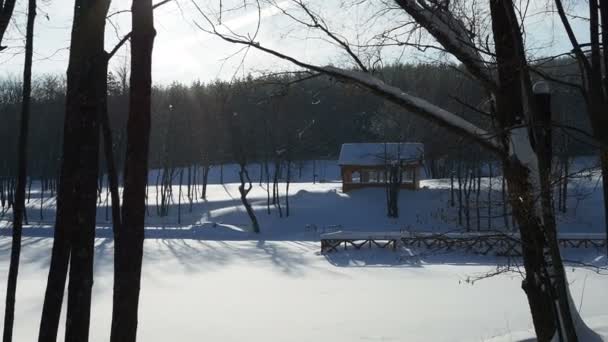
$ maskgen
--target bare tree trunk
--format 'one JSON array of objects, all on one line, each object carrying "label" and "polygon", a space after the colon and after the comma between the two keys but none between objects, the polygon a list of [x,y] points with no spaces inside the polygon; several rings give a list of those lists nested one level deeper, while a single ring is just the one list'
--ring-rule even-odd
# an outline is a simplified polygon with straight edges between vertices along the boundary
[{"label": "bare tree trunk", "polygon": [[476,200],[475,198],[476,206],[476,223],[477,231],[481,231],[481,214],[480,209],[481,211],[480,205],[481,183],[481,167],[478,166],[477,171],[476,195]]},{"label": "bare tree trunk", "polygon": [[[552,296],[548,290],[550,286],[546,274],[546,267],[544,254],[545,246],[545,237],[535,209],[538,208],[530,179],[530,170],[519,161],[505,158],[503,162],[504,168],[503,173],[508,183],[509,195],[509,201],[518,224],[522,243],[522,252],[526,276],[521,286],[526,293],[532,316],[537,337],[541,341],[547,341],[552,338],[556,330],[556,319]],[[513,12],[513,4],[509,1],[490,0],[490,5],[497,58],[499,86],[496,99],[497,120],[501,127],[510,127],[523,121],[525,92],[522,75],[518,66],[523,66],[518,54],[523,52],[518,50],[523,48],[520,39],[519,25],[514,21]],[[516,132],[512,132],[510,139],[517,139],[519,144],[528,144],[530,140],[525,137],[512,137]],[[519,134],[523,134],[524,129],[520,129]]]},{"label": "bare tree trunk", "polygon": [[133,0],[132,7],[131,70],[129,106],[129,116],[127,124],[127,145],[125,162],[123,204],[121,232],[117,236],[115,243],[115,276],[111,336],[111,342],[135,342],[137,334],[138,312],[144,239],[145,207],[145,197],[147,181],[151,109],[151,68],[153,44],[156,32],[153,23],[153,8],[151,0]]},{"label": "bare tree trunk", "polygon": [[277,206],[279,213],[279,217],[282,217],[283,215],[280,199],[279,186],[278,186],[281,168],[281,163],[279,157],[276,158],[275,165],[274,179],[273,186],[273,203]]},{"label": "bare tree trunk", "polygon": [[3,342],[11,342],[14,322],[14,315],[16,295],[17,281],[21,248],[21,242],[23,217],[25,210],[25,190],[27,178],[27,161],[28,139],[31,93],[31,78],[33,47],[34,26],[36,13],[36,0],[28,0],[28,15],[26,33],[26,41],[22,96],[21,117],[19,132],[18,159],[18,170],[15,199],[15,205],[13,211],[13,228],[10,263],[7,284],[6,300],[4,320]]},{"label": "bare tree trunk", "polygon": [[181,224],[181,206],[182,190],[183,174],[183,170],[184,169],[180,168],[179,175],[179,181],[178,200],[178,224]]},{"label": "bare tree trunk", "polygon": [[503,165],[502,170],[503,168],[503,173],[501,179],[501,189],[502,205],[502,209],[505,227],[508,231],[510,227],[509,222],[509,217],[511,216],[508,211],[508,202],[506,188],[506,184],[505,165]]},{"label": "bare tree trunk", "polygon": [[289,217],[290,215],[289,194],[289,192],[291,173],[291,162],[289,157],[286,163],[286,190],[285,197],[286,201],[285,208],[285,213],[286,217]]},{"label": "bare tree trunk", "polygon": [[70,54],[67,76],[66,109],[64,129],[63,154],[57,200],[57,212],[50,269],[41,320],[39,341],[55,341],[56,337],[69,261],[70,265],[70,275],[66,323],[66,341],[88,341],[93,268],[97,183],[99,171],[99,121],[103,114],[106,92],[106,54],[104,50],[105,19],[109,5],[107,0],[86,1],[76,0],[74,10],[74,22],[72,30]]},{"label": "bare tree trunk", "polygon": [[455,196],[454,185],[454,172],[453,167],[454,163],[452,161],[452,169],[450,172],[450,206],[453,207],[455,206],[455,199],[454,194]]},{"label": "bare tree trunk", "polygon": [[399,164],[395,163],[395,164],[388,165],[389,172],[388,173],[387,196],[387,217],[397,218],[399,214],[398,207],[398,199],[401,181],[401,168]]},{"label": "bare tree trunk", "polygon": [[[605,223],[606,235],[606,253],[608,256],[608,150],[606,150],[601,153],[602,181],[604,200]],[[565,187],[564,192],[568,191]]]},{"label": "bare tree trunk", "polygon": [[[104,110],[102,117],[102,130],[104,146],[104,150],[107,170],[109,187],[111,196],[112,218],[114,236],[116,239],[116,232],[120,230],[121,222],[120,205],[120,201],[118,185],[118,177],[113,154],[113,141],[107,106],[107,101],[105,101]],[[106,62],[106,69],[107,67],[107,60]]]},{"label": "bare tree trunk", "polygon": [[488,195],[487,199],[488,203],[487,213],[488,217],[488,223],[487,228],[488,230],[492,230],[493,211],[492,212],[493,204],[492,198],[493,182],[493,168],[491,160],[488,164],[489,169],[488,186]]},{"label": "bare tree trunk", "polygon": [[462,162],[460,159],[458,162],[457,169],[458,191],[458,224],[461,225],[463,224],[463,189],[462,168]]},{"label": "bare tree trunk", "polygon": [[206,200],[207,194],[208,177],[210,169],[209,163],[210,162],[206,161],[202,171],[203,171],[202,180],[202,193],[201,198]]},{"label": "bare tree trunk", "polygon": [[270,189],[270,178],[268,158],[266,158],[265,161],[265,168],[266,182],[267,202],[267,214],[270,215],[271,213],[270,204],[271,206]]},{"label": "bare tree trunk", "polygon": [[251,205],[247,199],[248,194],[252,188],[252,184],[245,165],[243,162],[239,164],[240,167],[239,176],[241,184],[240,183],[239,189],[241,200],[252,223],[253,230],[256,234],[260,232],[259,224],[256,217]]},{"label": "bare tree trunk", "polygon": [[[560,189],[561,197],[561,208],[560,208],[563,213],[567,213],[567,203],[568,191],[569,169],[569,162],[567,157],[565,158],[564,159],[563,170],[564,173],[562,181],[562,189]],[[608,197],[605,196],[605,198],[608,198]]]},{"label": "bare tree trunk", "polygon": [[43,219],[43,212],[44,194],[44,189],[42,186],[43,180],[41,177],[41,183],[40,200],[39,212],[40,216],[40,223],[42,223]]}]

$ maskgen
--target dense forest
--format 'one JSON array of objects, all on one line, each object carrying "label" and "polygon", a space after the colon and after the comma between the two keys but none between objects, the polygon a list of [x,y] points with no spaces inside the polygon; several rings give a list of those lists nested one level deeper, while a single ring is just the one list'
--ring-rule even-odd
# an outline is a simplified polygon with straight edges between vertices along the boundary
[{"label": "dense forest", "polygon": [[[419,141],[424,143],[427,172],[432,177],[447,177],[449,171],[442,167],[450,159],[464,159],[471,147],[466,141],[381,99],[351,84],[341,83],[328,77],[306,74],[282,74],[236,80],[232,82],[222,81],[203,83],[158,85],[153,88],[150,167],[155,169],[194,166],[207,167],[236,161],[234,143],[243,147],[248,162],[270,162],[279,158],[284,160],[335,159],[342,143],[353,142]],[[492,126],[483,89],[456,66],[443,64],[391,65],[376,72],[379,76],[407,91],[460,115],[484,127]],[[30,176],[36,179],[54,179],[58,169],[61,148],[65,93],[65,78],[55,75],[44,75],[34,80],[32,104],[32,126],[30,130]],[[582,98],[577,91],[555,81],[553,85],[553,103],[557,154],[579,155],[593,153],[593,147],[579,130],[588,131],[586,118],[575,110],[582,108]],[[128,96],[127,74],[123,69],[108,73],[108,110],[113,133],[114,153],[119,171],[123,169]],[[0,134],[9,145],[16,143],[21,84],[16,78],[5,78],[0,81],[0,112],[3,118]],[[542,64],[543,75],[550,74],[560,80],[572,76],[572,62],[563,59]],[[16,147],[8,146],[0,166],[0,178],[13,178],[15,174]],[[480,150],[481,159],[489,158]],[[102,173],[106,163],[101,160]]]}]

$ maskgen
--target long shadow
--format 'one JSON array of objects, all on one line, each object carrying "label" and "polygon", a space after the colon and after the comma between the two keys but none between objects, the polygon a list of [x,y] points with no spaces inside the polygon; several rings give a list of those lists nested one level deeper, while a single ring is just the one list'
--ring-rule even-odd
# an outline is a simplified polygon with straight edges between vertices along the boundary
[{"label": "long shadow", "polygon": [[[201,218],[196,214],[225,208],[238,207],[242,205],[239,197],[232,194],[229,187],[236,184],[221,184],[222,188],[229,197],[219,200],[214,199],[212,193],[208,199],[194,199],[191,211],[189,201],[184,197],[181,204],[182,224],[195,223],[189,220]],[[292,205],[297,206],[294,200],[306,196],[314,203],[318,200],[322,202],[329,200],[336,203],[363,202],[368,202],[383,198],[383,189],[367,189],[352,191],[346,195],[335,191],[320,192],[301,190],[294,192],[292,191],[289,195]],[[53,224],[55,217],[54,199],[45,198],[45,202],[53,204],[42,206],[43,219],[40,219],[40,209],[37,203],[37,199],[31,204],[26,205],[29,221],[33,224]],[[147,222],[155,224],[177,224],[177,214],[179,205],[176,200],[167,205],[169,216],[161,217],[156,214],[156,204],[148,204]],[[97,223],[110,223],[111,215],[111,208],[103,201],[97,205]],[[265,189],[258,197],[250,196],[251,203],[261,212],[265,211],[266,201]],[[446,193],[444,189],[423,189],[417,193],[423,193],[426,198]],[[5,214],[3,220],[10,221],[10,211]],[[414,192],[407,190],[401,192],[406,195]],[[285,194],[281,193],[281,197],[283,200]],[[370,193],[375,195],[370,199]],[[256,184],[255,187],[264,188]],[[298,184],[292,183],[292,187]],[[298,209],[294,206],[294,211]],[[402,200],[407,201],[407,198]]]},{"label": "long shadow", "polygon": [[[336,191],[320,192],[301,190],[290,195],[292,217],[279,219],[274,211],[270,216],[266,212],[266,198],[255,198],[251,200],[262,227],[262,232],[259,236],[248,231],[249,220],[245,213],[234,209],[242,206],[239,199],[233,199],[198,201],[192,204],[192,211],[188,202],[182,204],[182,213],[179,225],[176,216],[178,204],[169,204],[170,217],[157,217],[154,205],[149,206],[149,214],[146,218],[146,239],[179,239],[240,241],[262,239],[272,241],[313,241],[318,240],[320,233],[337,229],[354,230],[398,230],[404,227],[395,224],[363,222],[359,219],[369,217],[367,210],[376,210],[376,207],[368,208],[371,203],[377,204],[377,200],[381,198],[381,192],[355,191],[346,195]],[[53,237],[54,217],[45,216],[45,220],[41,222],[30,218],[30,224],[24,228],[24,236]],[[105,220],[105,207],[98,208],[96,236],[102,238],[112,238],[111,222]],[[423,190],[425,198],[433,198],[442,194],[439,190],[427,190]],[[418,212],[412,209],[412,213],[402,211],[403,220],[413,221]],[[11,234],[10,229],[0,229],[0,236]],[[0,222],[0,227],[10,228],[10,221]],[[403,199],[403,207],[409,207],[408,199]],[[47,214],[54,214],[54,209],[49,208]],[[318,226],[320,222],[328,227]],[[366,207],[366,211],[359,210]],[[376,213],[383,217],[383,213]],[[308,225],[307,221],[314,224]]]}]

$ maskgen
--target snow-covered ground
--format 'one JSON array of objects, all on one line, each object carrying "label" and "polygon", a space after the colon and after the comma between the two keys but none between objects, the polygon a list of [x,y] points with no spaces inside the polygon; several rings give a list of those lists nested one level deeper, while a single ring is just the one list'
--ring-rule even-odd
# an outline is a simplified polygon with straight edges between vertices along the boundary
[{"label": "snow-covered ground", "polygon": [[[532,328],[525,297],[520,287],[521,276],[513,273],[496,276],[470,284],[468,280],[496,270],[496,264],[507,262],[499,259],[455,254],[407,257],[408,253],[372,250],[332,254],[326,257],[318,254],[319,243],[292,241],[211,241],[180,239],[146,239],[141,299],[139,335],[141,341],[371,341],[478,341],[515,332],[519,334]],[[51,239],[29,237],[24,240],[24,245],[18,291],[15,341],[35,341],[49,262]],[[91,341],[107,341],[110,327],[112,288],[112,240],[102,238],[97,240],[91,333]],[[568,267],[572,293],[584,316],[596,324],[608,322],[608,277],[576,267]],[[0,238],[0,282],[6,282],[10,238]],[[594,253],[576,256],[590,262]],[[0,296],[5,295],[1,286]]]},{"label": "snow-covered ground", "polygon": [[[385,195],[382,189],[368,189],[342,194],[336,164],[315,165],[316,172],[324,182],[312,185],[310,164],[290,187],[291,216],[280,218],[276,206],[267,215],[265,186],[255,184],[250,196],[260,222],[262,234],[250,233],[250,223],[240,201],[233,167],[224,167],[225,185],[219,183],[219,168],[212,169],[207,200],[196,200],[191,207],[186,199],[182,199],[181,224],[177,222],[177,199],[170,207],[169,215],[161,218],[156,214],[154,185],[149,190],[150,207],[147,222],[140,314],[139,336],[141,341],[312,341],[517,341],[531,336],[531,320],[517,269],[478,281],[471,281],[503,268],[513,260],[483,256],[401,249],[395,252],[380,250],[344,251],[327,255],[320,255],[319,234],[332,230],[397,231],[403,229],[419,231],[457,230],[456,209],[449,206],[449,180],[425,180],[420,191],[402,191],[400,197],[400,218],[386,218]],[[38,190],[34,187],[28,209],[30,225],[25,228],[17,302],[15,341],[34,341],[36,337],[50,257],[54,203],[52,199],[44,199],[41,220]],[[600,250],[565,250],[565,258],[572,261],[567,268],[573,296],[586,320],[598,331],[608,336],[608,276],[592,267],[580,267],[579,262],[604,268],[608,263]],[[113,245],[103,194],[98,213],[91,341],[108,341],[111,315]],[[569,212],[559,216],[561,232],[602,232],[601,191],[595,174],[572,181]],[[5,284],[10,251],[8,213],[0,224],[0,283]],[[500,180],[495,178],[494,190],[500,189]],[[257,182],[258,176],[252,167],[252,178]],[[5,285],[0,287],[0,297],[4,297]],[[156,177],[152,172],[149,183],[154,184]],[[489,182],[484,178],[482,186],[486,190]],[[283,211],[285,186],[282,182]],[[178,189],[176,185],[172,193],[177,197]]]},{"label": "snow-covered ground", "polygon": [[[319,233],[335,230],[394,231],[404,230],[419,231],[442,231],[465,230],[464,225],[457,225],[458,208],[450,206],[450,179],[421,180],[421,191],[401,190],[399,200],[400,218],[393,219],[386,217],[386,195],[383,189],[363,189],[346,193],[342,193],[339,171],[334,161],[317,162],[314,170],[321,182],[312,183],[313,168],[310,163],[306,164],[300,177],[297,169],[293,171],[294,177],[289,190],[290,217],[279,217],[279,209],[273,205],[267,214],[267,192],[265,183],[259,184],[259,167],[254,165],[249,168],[254,187],[248,196],[260,222],[263,238],[273,240],[317,240]],[[196,197],[191,206],[186,196],[187,188],[185,183],[182,187],[181,209],[178,209],[178,172],[173,175],[173,200],[169,206],[169,215],[162,217],[158,216],[156,203],[160,201],[160,196],[157,192],[157,171],[151,172],[149,179],[147,229],[147,237],[186,238],[222,240],[240,240],[257,239],[261,237],[250,233],[250,221],[240,200],[238,178],[235,165],[223,166],[224,184],[220,183],[220,167],[211,168],[206,201]],[[595,233],[604,233],[601,182],[597,173],[585,172],[577,175],[570,181],[567,213],[558,213],[558,224],[560,232]],[[40,194],[35,182],[27,210],[30,224],[27,229],[30,235],[51,236],[55,210],[55,200],[46,193],[40,210]],[[492,229],[504,228],[500,177],[492,177]],[[101,194],[98,209],[98,237],[111,237],[111,217],[108,197],[105,190]],[[481,229],[488,229],[487,194],[490,180],[482,177],[480,200]],[[471,195],[471,230],[477,230],[474,191]],[[7,212],[0,220],[0,236],[9,224],[11,212]],[[279,186],[283,216],[286,208],[285,197],[286,185],[283,181]],[[576,165],[581,169],[586,165],[584,160]]]}]

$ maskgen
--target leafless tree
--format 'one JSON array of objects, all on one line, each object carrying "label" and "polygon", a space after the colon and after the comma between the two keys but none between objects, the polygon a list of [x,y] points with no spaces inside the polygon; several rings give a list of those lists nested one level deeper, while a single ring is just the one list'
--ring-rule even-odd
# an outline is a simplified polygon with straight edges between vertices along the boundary
[{"label": "leafless tree", "polygon": [[[588,19],[589,29],[589,43],[581,44],[575,35],[567,12],[561,0],[555,0],[555,5],[562,23],[572,47],[572,51],[568,54],[575,58],[578,64],[582,78],[580,84],[573,85],[580,90],[585,100],[588,115],[594,137],[600,142],[600,156],[604,201],[605,227],[608,241],[608,137],[605,133],[608,129],[608,116],[605,109],[608,108],[608,55],[605,49],[608,44],[608,30],[606,26],[608,19],[608,0],[589,0],[588,5],[589,15]],[[607,249],[608,255],[608,242]]]},{"label": "leafless tree", "polygon": [[10,262],[7,285],[5,313],[4,320],[3,341],[8,342],[12,341],[12,335],[14,320],[15,302],[21,245],[23,218],[25,211],[25,190],[27,178],[28,137],[30,114],[32,71],[33,41],[35,17],[36,17],[36,0],[28,0],[28,10],[26,34],[26,41],[22,96],[21,117],[18,147],[18,172],[15,193],[15,204],[13,210],[13,231]]},{"label": "leafless tree", "polygon": [[[504,166],[503,172],[509,186],[509,200],[521,234],[524,266],[526,271],[523,287],[528,299],[538,340],[549,340],[556,336],[568,341],[577,341],[577,336],[596,337],[583,323],[573,304],[557,243],[555,222],[547,174],[550,170],[551,154],[542,144],[543,131],[536,127],[542,124],[543,114],[533,93],[519,19],[512,1],[491,0],[489,6],[491,29],[488,39],[481,39],[467,16],[467,7],[458,1],[396,0],[390,11],[402,10],[402,15],[406,13],[420,26],[433,37],[443,51],[450,53],[460,61],[469,75],[477,80],[494,100],[493,125],[489,130],[386,83],[373,74],[373,69],[364,63],[345,38],[332,31],[324,20],[301,0],[291,0],[291,4],[299,11],[297,16],[275,3],[271,3],[297,23],[325,34],[325,38],[343,49],[353,62],[354,69],[317,65],[268,47],[258,41],[256,35],[249,36],[228,30],[218,30],[212,19],[198,7],[203,20],[198,28],[216,35],[226,41],[262,51],[306,69],[328,75],[344,82],[354,83],[411,112],[432,121],[454,133],[480,145],[500,158]],[[486,42],[493,38],[493,50]],[[397,41],[396,44],[413,44],[407,41]]]}]

